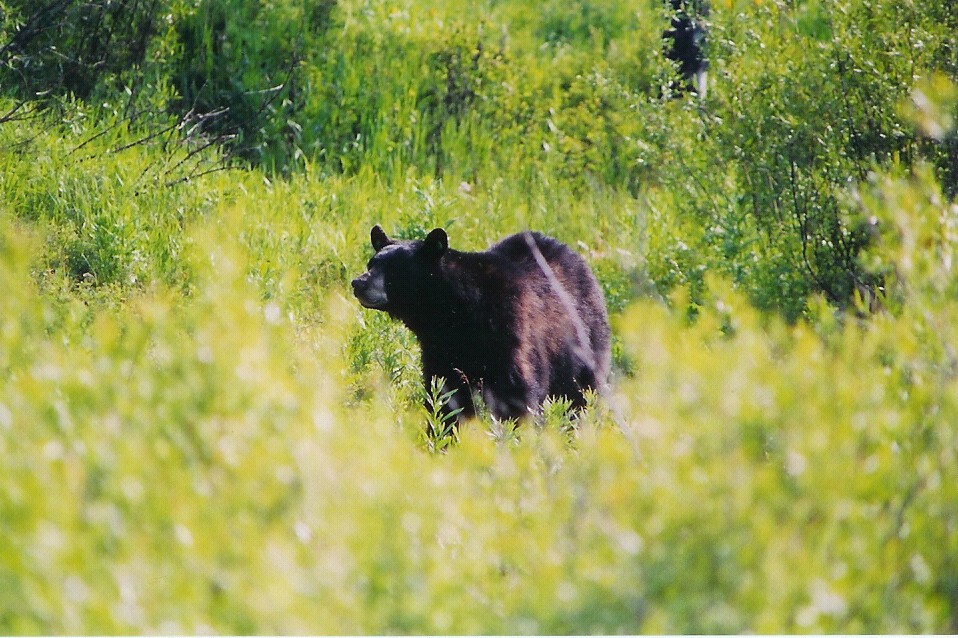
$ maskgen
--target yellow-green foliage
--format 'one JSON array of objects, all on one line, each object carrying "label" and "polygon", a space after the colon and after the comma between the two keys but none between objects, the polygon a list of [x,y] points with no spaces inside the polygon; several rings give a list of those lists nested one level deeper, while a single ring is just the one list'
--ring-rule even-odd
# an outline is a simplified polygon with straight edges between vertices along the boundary
[{"label": "yellow-green foliage", "polygon": [[[873,258],[898,274],[896,311],[840,324],[823,304],[818,321],[791,325],[759,314],[717,279],[694,324],[658,301],[638,301],[616,317],[616,329],[634,377],[616,376],[609,396],[576,423],[554,410],[517,428],[477,420],[462,427],[458,443],[432,454],[422,438],[425,417],[409,387],[386,380],[391,372],[415,383],[410,338],[348,300],[342,273],[360,268],[368,212],[355,222],[323,216],[336,202],[309,199],[327,189],[362,203],[355,185],[300,180],[278,186],[223,180],[218,203],[182,232],[184,270],[192,274],[188,294],[161,282],[126,289],[125,298],[107,303],[53,271],[35,283],[45,250],[36,230],[4,213],[0,235],[4,308],[0,323],[0,453],[5,462],[0,488],[0,626],[4,633],[305,632],[512,632],[939,631],[953,629],[958,547],[958,410],[954,347],[958,317],[952,254],[958,207],[944,200],[927,171],[914,179],[882,177],[861,188],[859,206],[888,236]],[[312,252],[343,258],[307,276],[283,275],[319,263]],[[432,186],[418,194],[440,210],[449,193]],[[383,204],[412,195],[372,189],[367,196]],[[454,226],[479,244],[480,231],[465,221]],[[397,370],[367,362],[391,356]],[[396,229],[411,221],[382,212]]]},{"label": "yellow-green foliage", "polygon": [[[824,2],[774,3],[715,2],[716,82],[711,103],[653,98],[660,60],[658,3],[546,2],[537,14],[521,3],[341,1],[332,11],[331,46],[302,68],[312,96],[297,114],[325,125],[289,139],[297,170],[285,176],[246,166],[187,179],[216,165],[220,151],[124,117],[122,90],[97,107],[77,100],[0,126],[0,633],[323,633],[954,632],[958,630],[958,211],[948,187],[957,95],[946,73],[888,83],[874,144],[883,150],[882,130],[914,125],[899,157],[848,160],[828,139],[826,164],[804,163],[800,195],[823,193],[864,244],[855,266],[881,285],[856,289],[857,313],[814,295],[787,249],[801,249],[785,215],[767,232],[750,217],[749,180],[777,169],[803,103],[821,109],[820,127],[837,105],[785,80],[796,68],[839,91],[825,71],[831,54],[861,53],[888,34],[891,2],[853,3],[856,12],[878,16],[871,31],[843,13],[829,23]],[[446,432],[424,411],[417,345],[406,329],[353,302],[347,284],[369,258],[368,233],[373,222],[404,238],[444,225],[454,248],[475,250],[527,226],[557,236],[588,258],[606,294],[614,325],[614,375],[607,393],[576,421],[555,403],[520,425],[480,418]],[[166,28],[180,27],[208,3],[183,0]],[[794,55],[803,39],[829,40],[805,63]],[[257,19],[264,24],[301,8],[279,1]],[[779,23],[785,39],[749,28],[753,20]],[[926,36],[953,15],[922,14]],[[755,191],[774,203],[784,192],[770,181]],[[845,116],[866,119],[868,104],[856,102]],[[311,137],[318,147],[298,155],[293,148]],[[766,65],[755,51],[782,47]],[[853,46],[828,37],[841,26]]]}]

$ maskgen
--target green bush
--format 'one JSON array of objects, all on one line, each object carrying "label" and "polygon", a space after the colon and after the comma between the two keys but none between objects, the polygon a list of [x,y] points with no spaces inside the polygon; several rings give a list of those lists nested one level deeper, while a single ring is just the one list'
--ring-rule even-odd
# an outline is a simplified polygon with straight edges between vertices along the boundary
[{"label": "green bush", "polygon": [[322,45],[319,39],[330,25],[330,14],[336,0],[325,0],[309,3],[287,1],[265,3],[248,0],[196,0],[182,3],[172,17],[174,57],[164,62],[164,72],[177,89],[177,99],[171,107],[181,113],[194,112],[208,115],[208,129],[230,138],[232,149],[250,162],[272,169],[280,169],[295,161],[302,152],[302,127],[300,112],[304,105],[303,63],[316,53],[311,49]]},{"label": "green bush", "polygon": [[[955,17],[945,2],[715,3],[709,18],[711,78],[707,96],[671,93],[675,69],[663,57],[664,2],[503,3],[487,1],[200,2],[1,4],[0,259],[0,622],[0,633],[955,633],[958,589],[958,442],[956,220],[953,156],[957,116]],[[479,417],[452,431],[424,409],[416,340],[402,326],[353,303],[348,283],[369,258],[368,232],[374,222],[401,238],[445,226],[454,249],[477,250],[520,228],[538,228],[569,244],[590,262],[605,293],[614,327],[614,371],[609,391],[576,420],[556,401],[519,425]],[[161,13],[140,63],[123,70],[113,49],[87,95],[65,87],[51,46],[77,47],[97,10],[101,26],[123,34],[152,8]],[[51,91],[34,103],[14,79],[28,62]],[[60,20],[26,32],[33,12],[57,9]]]},{"label": "green bush", "polygon": [[[119,304],[95,304],[49,277],[39,287],[30,272],[42,247],[32,230],[4,214],[0,255],[7,310],[0,318],[0,446],[6,462],[0,493],[5,549],[0,554],[0,625],[5,633],[300,632],[364,633],[823,632],[928,632],[953,630],[956,478],[955,318],[952,228],[958,207],[942,199],[931,170],[912,178],[885,177],[862,187],[856,207],[881,226],[875,266],[896,272],[902,302],[895,311],[842,327],[824,305],[816,322],[790,326],[760,314],[721,280],[710,279],[696,322],[656,301],[641,301],[616,317],[616,329],[636,376],[617,379],[612,394],[576,423],[554,410],[513,430],[485,420],[467,423],[444,454],[428,453],[421,435],[426,416],[402,387],[376,378],[391,372],[385,357],[359,380],[346,368],[392,347],[373,316],[345,300],[342,280],[316,286],[315,316],[303,318],[298,289],[250,276],[286,250],[256,241],[300,228],[302,242],[314,235],[287,215],[244,220],[245,200],[221,206],[189,227],[183,259],[195,279],[189,296],[161,284],[136,290]],[[287,209],[291,196],[310,197],[309,184],[268,187],[246,183],[251,196]],[[352,221],[329,221],[322,235],[350,234]],[[294,269],[307,267],[308,243],[292,258]],[[347,257],[356,269],[364,255]]]},{"label": "green bush", "polygon": [[169,2],[112,2],[108,0],[92,0],[80,3],[61,0],[5,0],[0,10],[0,78],[5,89],[27,99],[50,94],[64,94],[86,99],[93,98],[104,83],[118,89],[113,80],[120,76],[129,81],[136,76],[128,72],[143,66],[153,39],[163,26],[163,17]]},{"label": "green bush", "polygon": [[954,194],[953,143],[918,138],[899,108],[921,76],[939,70],[958,78],[954,52],[958,46],[958,25],[945,3],[877,2],[736,3],[731,9],[718,2],[710,18],[711,77],[708,98],[702,105],[690,104],[684,115],[697,124],[677,140],[680,171],[664,177],[670,191],[682,195],[670,200],[677,216],[691,216],[697,229],[693,246],[702,266],[728,274],[759,307],[777,309],[792,319],[802,313],[810,293],[822,294],[835,304],[846,308],[857,295],[876,290],[882,284],[859,266],[858,256],[868,242],[867,228],[850,222],[841,194],[850,183],[866,180],[870,171],[925,159],[935,163],[949,193]]}]

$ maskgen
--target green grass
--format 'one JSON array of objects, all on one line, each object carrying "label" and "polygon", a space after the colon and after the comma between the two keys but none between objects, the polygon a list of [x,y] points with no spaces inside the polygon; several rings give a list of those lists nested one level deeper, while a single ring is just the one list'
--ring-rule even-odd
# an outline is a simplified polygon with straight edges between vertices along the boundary
[{"label": "green grass", "polygon": [[[285,146],[260,165],[227,161],[228,169],[188,179],[194,167],[216,168],[229,146],[197,151],[200,138],[152,134],[176,120],[126,121],[112,102],[55,101],[37,116],[0,125],[0,633],[499,633],[954,632],[958,626],[958,402],[955,202],[946,165],[956,112],[951,64],[936,75],[917,52],[924,80],[895,79],[902,60],[883,54],[901,33],[886,2],[849,3],[829,21],[811,1],[789,9],[764,3],[715,3],[714,101],[655,95],[666,70],[657,46],[661,16],[653,3],[545,3],[538,12],[514,2],[339,2],[322,48],[301,63],[312,96],[284,115],[317,125],[284,173]],[[612,388],[576,421],[556,403],[518,426],[481,417],[449,433],[424,407],[416,339],[400,325],[355,303],[347,285],[370,256],[367,233],[375,222],[402,238],[444,226],[455,249],[479,250],[512,231],[534,227],[566,242],[589,261],[605,292],[614,328]],[[856,295],[834,304],[810,280],[786,204],[793,194],[806,199],[810,225],[837,215],[843,229],[869,238],[855,258],[859,272],[882,278],[877,311]],[[799,70],[821,80],[818,125],[867,120],[876,136],[899,126],[898,154],[864,160],[830,137],[803,148],[825,149],[790,182],[755,181],[782,168],[802,104],[816,104],[808,88],[784,81]],[[876,121],[830,103],[838,80],[824,71],[838,49],[890,65],[877,92],[885,109]],[[949,18],[906,3],[920,36]],[[456,67],[480,40],[490,56],[473,67]],[[798,59],[799,39],[824,39],[816,54]],[[445,96],[471,86],[464,111]],[[336,136],[355,127],[365,136],[353,146]],[[811,265],[834,264],[825,242]],[[780,27],[774,40],[745,19]],[[756,200],[770,203],[768,217],[754,217]],[[171,16],[187,21],[193,9],[182,3]],[[848,26],[867,13],[874,30]],[[278,2],[266,25],[294,5]]]}]

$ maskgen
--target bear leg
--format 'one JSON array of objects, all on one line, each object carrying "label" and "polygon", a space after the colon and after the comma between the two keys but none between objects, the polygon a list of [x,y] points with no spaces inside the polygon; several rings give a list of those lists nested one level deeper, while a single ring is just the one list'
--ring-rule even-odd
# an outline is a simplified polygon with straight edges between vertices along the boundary
[{"label": "bear leg", "polygon": [[483,385],[482,392],[483,399],[493,416],[499,420],[519,419],[530,414],[530,405],[538,405],[522,382],[506,382],[485,380]]}]

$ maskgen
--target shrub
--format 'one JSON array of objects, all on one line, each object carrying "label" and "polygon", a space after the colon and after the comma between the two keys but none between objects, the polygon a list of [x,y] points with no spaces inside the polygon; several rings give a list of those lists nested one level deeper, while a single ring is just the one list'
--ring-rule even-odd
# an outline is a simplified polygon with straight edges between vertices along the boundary
[{"label": "shrub", "polygon": [[719,3],[711,14],[708,52],[711,59],[711,90],[703,107],[690,103],[685,116],[698,124],[689,131],[698,141],[679,140],[682,170],[663,178],[671,189],[684,194],[673,201],[676,216],[691,216],[699,227],[694,247],[705,265],[729,274],[760,307],[778,309],[791,318],[801,313],[810,292],[822,294],[839,307],[848,307],[857,292],[874,291],[881,283],[860,267],[857,256],[869,242],[866,228],[850,222],[841,194],[849,183],[865,180],[870,170],[925,158],[937,163],[939,175],[953,182],[949,147],[917,138],[899,107],[921,75],[938,68],[955,76],[956,25],[941,3],[849,2],[807,2],[790,5],[745,2],[730,9]]},{"label": "shrub", "polygon": [[[716,3],[710,18],[713,84],[706,99],[671,95],[655,1],[628,12],[616,3],[579,3],[588,19],[548,2],[542,14],[517,3],[343,1],[310,17],[298,3],[234,4],[228,16],[204,2],[176,4],[141,64],[150,70],[135,100],[100,76],[96,103],[51,94],[46,112],[7,98],[0,112],[0,347],[0,633],[541,633],[956,632],[958,444],[956,219],[948,156],[955,138],[954,15],[945,3]],[[368,230],[375,221],[399,237],[447,226],[453,247],[474,251],[521,227],[542,228],[590,260],[613,314],[615,370],[610,391],[576,421],[556,402],[517,427],[480,418],[452,432],[424,411],[415,341],[405,329],[352,303],[347,283],[368,257]],[[222,40],[184,60],[179,38],[233,33],[233,15],[251,19],[268,79],[300,40],[319,39],[287,86],[308,87],[270,114],[312,123],[283,151],[271,145],[281,128],[260,128],[263,167],[224,163],[215,137],[187,133],[198,121],[168,112],[180,91],[164,70],[208,69],[219,95],[243,100],[255,84],[256,67]],[[0,25],[8,37],[30,7],[8,3]],[[235,95],[218,63],[249,72]],[[855,278],[873,285],[874,297],[856,296]],[[147,120],[124,109],[149,104]]]},{"label": "shrub", "polygon": [[617,380],[612,396],[575,424],[554,409],[514,430],[484,421],[468,423],[443,453],[429,453],[420,435],[427,415],[412,400],[395,402],[389,385],[373,385],[367,399],[349,398],[344,383],[349,362],[382,346],[378,341],[356,342],[346,359],[343,345],[363,330],[361,310],[338,299],[344,283],[332,284],[313,321],[294,320],[295,296],[263,297],[267,283],[247,275],[277,252],[242,247],[243,207],[225,206],[192,229],[186,257],[196,282],[189,297],[162,285],[134,292],[124,303],[99,307],[46,281],[38,287],[30,273],[38,245],[23,222],[0,221],[0,278],[9,310],[0,316],[0,446],[8,463],[0,487],[0,509],[8,551],[0,552],[0,625],[6,633],[199,631],[277,633],[901,632],[953,631],[956,473],[955,318],[952,227],[958,208],[942,199],[932,171],[913,177],[884,176],[862,189],[858,207],[883,227],[877,260],[898,272],[907,304],[863,323],[836,324],[825,306],[816,323],[786,324],[761,315],[721,280],[711,277],[696,322],[656,301],[634,303],[615,323],[637,376]]}]

